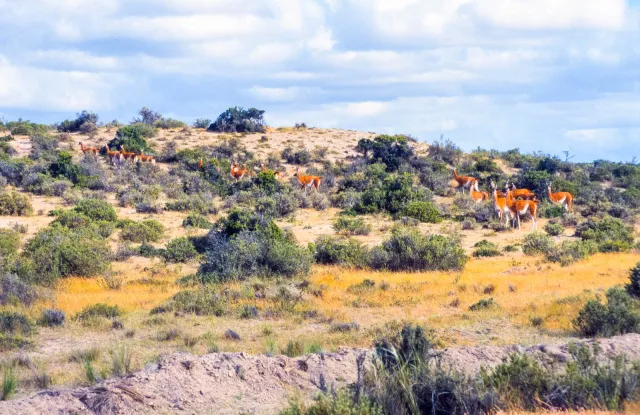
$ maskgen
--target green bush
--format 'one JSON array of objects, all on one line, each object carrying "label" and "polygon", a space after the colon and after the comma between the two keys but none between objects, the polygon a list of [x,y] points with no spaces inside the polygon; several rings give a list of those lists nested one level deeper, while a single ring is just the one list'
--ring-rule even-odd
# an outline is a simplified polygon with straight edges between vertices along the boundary
[{"label": "green bush", "polygon": [[[124,126],[119,128],[114,138],[107,143],[108,148],[120,150],[123,145],[127,152],[135,152],[139,154],[144,151],[147,154],[153,154],[153,150],[149,146],[145,139],[153,137],[156,135],[156,131],[154,127],[143,123],[138,123],[127,126]],[[104,153],[104,148],[100,150]]]},{"label": "green bush", "polygon": [[78,113],[75,120],[65,120],[58,124],[57,129],[60,132],[77,132],[82,130],[86,130],[88,125],[91,125],[95,128],[98,122],[99,118],[97,114],[89,112],[85,110],[80,113]]},{"label": "green bush", "polygon": [[154,219],[144,220],[140,222],[127,223],[123,228],[120,236],[122,240],[138,243],[158,242],[164,236],[165,228],[161,223]]},{"label": "green bush", "polygon": [[443,270],[462,270],[468,259],[464,250],[457,239],[448,236],[436,235],[424,235],[414,229],[395,228],[392,232],[392,236],[380,246],[373,249],[371,253],[371,266],[375,269],[387,269],[393,271],[405,270],[412,271]]},{"label": "green bush", "polygon": [[364,219],[355,217],[341,216],[333,223],[333,228],[337,233],[345,235],[367,235],[371,232],[371,228],[372,228],[370,224],[365,223]]},{"label": "green bush", "polygon": [[92,228],[69,229],[55,224],[38,232],[25,246],[24,253],[32,265],[35,271],[26,276],[36,283],[43,284],[53,284],[58,278],[70,276],[79,276],[90,277],[104,273],[109,268],[111,253],[108,242]]},{"label": "green bush", "polygon": [[469,307],[470,312],[471,311],[477,311],[491,309],[499,308],[499,305],[492,299],[494,298],[488,298],[486,299],[482,299],[477,302]]},{"label": "green bush", "polygon": [[295,150],[290,147],[286,147],[281,153],[281,157],[287,161],[287,163],[299,165],[308,165],[311,161],[312,157],[310,152],[307,149]]},{"label": "green bush", "polygon": [[474,245],[474,248],[476,248],[473,253],[473,257],[491,257],[498,256],[502,255],[502,254],[497,244],[490,242],[486,240],[482,240]]},{"label": "green bush", "polygon": [[363,267],[369,264],[369,251],[367,247],[360,242],[352,238],[333,238],[329,236],[320,236],[316,241],[314,245],[315,251],[315,259],[317,263],[324,264],[333,264]]},{"label": "green bush", "polygon": [[534,232],[529,234],[524,237],[522,246],[522,250],[525,255],[533,256],[540,255],[546,255],[552,251],[555,247],[554,241],[547,235],[538,232]]},{"label": "green bush", "polygon": [[21,234],[15,231],[10,230],[6,229],[0,229],[0,258],[4,260],[17,254],[22,239]]},{"label": "green bush", "polygon": [[64,324],[66,318],[64,312],[60,310],[50,309],[46,309],[42,311],[42,312],[38,322],[41,326],[49,327],[53,327],[60,326]]},{"label": "green bush", "polygon": [[229,311],[229,304],[227,296],[220,292],[218,286],[205,286],[195,290],[186,290],[178,292],[162,305],[157,307],[150,312],[153,314],[172,312],[177,312],[190,313],[198,315],[210,315],[221,316],[225,314]]},{"label": "green bush", "polygon": [[8,273],[3,275],[0,284],[2,290],[0,293],[0,305],[17,305],[21,303],[27,307],[29,307],[39,298],[34,288],[25,282],[15,274]]},{"label": "green bush", "polygon": [[171,118],[161,118],[154,123],[155,128],[168,129],[172,129],[183,128],[187,127],[187,124],[182,121],[173,119]]},{"label": "green bush", "polygon": [[544,226],[544,230],[548,235],[552,236],[556,236],[561,235],[564,231],[564,226],[560,223],[558,223],[554,221],[550,221]]},{"label": "green bush", "polygon": [[5,311],[0,311],[0,333],[7,334],[19,334],[27,336],[31,335],[34,330],[34,325],[26,315],[17,312]]},{"label": "green bush", "polygon": [[170,241],[163,252],[163,256],[166,261],[174,263],[183,262],[187,262],[196,258],[198,254],[189,238],[185,237],[180,237]]},{"label": "green bush", "polygon": [[29,216],[33,213],[33,209],[29,197],[25,195],[15,192],[4,192],[0,194],[0,215],[23,216]]},{"label": "green bush", "polygon": [[603,337],[608,337],[620,334],[636,332],[640,332],[640,314],[631,296],[623,288],[615,287],[608,290],[606,294],[607,304],[604,304],[597,300],[591,300],[587,302],[573,321],[574,328],[582,335],[592,337],[596,336]]},{"label": "green bush", "polygon": [[110,319],[118,317],[122,314],[120,308],[117,306],[112,306],[102,303],[98,303],[86,307],[81,311],[75,315],[75,319],[83,321],[90,320],[96,318],[106,318]]},{"label": "green bush", "polygon": [[115,210],[107,201],[98,199],[82,199],[73,210],[84,215],[93,221],[102,221],[115,222],[117,219],[117,215]]},{"label": "green bush", "polygon": [[546,254],[546,259],[551,262],[555,262],[559,263],[563,266],[567,266],[577,261],[584,259],[598,251],[597,245],[592,241],[564,241]]},{"label": "green bush", "polygon": [[182,227],[190,227],[204,229],[211,229],[214,225],[208,219],[208,218],[203,215],[196,213],[190,213],[183,221]]},{"label": "green bush", "polygon": [[634,240],[632,228],[627,226],[619,219],[606,216],[602,220],[597,221],[591,218],[576,227],[575,235],[586,241],[593,241],[598,244],[600,252],[624,252],[630,250]]},{"label": "green bush", "polygon": [[640,261],[634,268],[630,270],[630,282],[625,286],[629,295],[640,299]]},{"label": "green bush", "polygon": [[403,215],[409,217],[414,218],[422,222],[427,223],[438,223],[442,221],[442,218],[440,212],[437,207],[433,202],[418,201],[414,201],[405,206],[403,210]]},{"label": "green bush", "polygon": [[200,119],[196,119],[192,124],[193,128],[206,129],[212,124],[212,121],[209,119],[204,118]]},{"label": "green bush", "polygon": [[264,111],[253,108],[247,109],[246,110],[240,107],[234,107],[228,109],[219,116],[208,128],[209,131],[220,132],[258,133],[265,133]]}]

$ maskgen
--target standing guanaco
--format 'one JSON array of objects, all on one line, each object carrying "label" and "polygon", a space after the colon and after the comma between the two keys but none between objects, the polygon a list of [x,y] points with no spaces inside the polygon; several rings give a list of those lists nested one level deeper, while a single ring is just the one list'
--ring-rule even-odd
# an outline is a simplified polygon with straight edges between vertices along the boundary
[{"label": "standing guanaco", "polygon": [[537,229],[537,207],[540,202],[539,200],[514,200],[512,196],[513,191],[507,191],[507,198],[506,202],[515,220],[517,219],[518,227],[519,231],[521,228],[521,222],[520,218],[522,215],[529,214],[532,220],[532,231]]},{"label": "standing guanaco", "polygon": [[568,192],[559,192],[553,193],[550,185],[548,185],[548,194],[549,198],[552,202],[556,204],[560,204],[566,210],[572,212],[573,210],[572,208],[573,198],[572,194]]},{"label": "standing guanaco", "polygon": [[127,152],[123,146],[121,144],[120,148],[122,155],[124,159],[129,161],[133,163],[137,161],[138,159],[138,155],[134,152]]},{"label": "standing guanaco", "polygon": [[453,169],[453,173],[455,181],[458,183],[458,187],[461,187],[463,195],[464,193],[465,188],[469,188],[477,184],[477,179],[473,177],[467,176],[459,176],[457,173],[456,169]]},{"label": "standing guanaco", "polygon": [[302,175],[299,170],[299,167],[296,167],[296,175],[301,188],[304,188],[306,194],[308,188],[313,187],[318,193],[319,189],[319,186],[321,182],[322,178],[318,176],[306,175]]},{"label": "standing guanaco", "polygon": [[99,150],[100,149],[93,147],[85,147],[83,143],[81,142],[79,142],[81,149],[82,153],[86,155],[88,153],[92,153],[96,157]]},{"label": "standing guanaco", "polygon": [[506,196],[501,196],[505,193],[501,192],[498,192],[495,183],[491,180],[491,185],[492,193],[494,204],[494,208],[497,213],[500,222],[504,215],[505,219],[505,226],[507,226],[509,218],[511,211],[507,206],[507,201]]},{"label": "standing guanaco", "polygon": [[247,172],[246,164],[243,164],[243,165],[242,169],[238,168],[236,163],[235,162],[232,164],[232,168],[231,172],[231,176],[237,180],[243,179],[242,178]]},{"label": "standing guanaco", "polygon": [[123,158],[122,154],[118,151],[111,151],[107,145],[104,146],[106,153],[109,158],[111,163],[115,166],[122,162]]},{"label": "standing guanaco", "polygon": [[474,184],[470,186],[470,195],[472,199],[476,204],[489,199],[487,198],[489,197],[487,192],[482,192],[478,190],[478,184],[477,179]]},{"label": "standing guanaco", "polygon": [[517,189],[514,183],[511,184],[512,196],[516,199],[521,198],[525,200],[534,200],[535,196],[534,192],[533,192],[528,189]]}]

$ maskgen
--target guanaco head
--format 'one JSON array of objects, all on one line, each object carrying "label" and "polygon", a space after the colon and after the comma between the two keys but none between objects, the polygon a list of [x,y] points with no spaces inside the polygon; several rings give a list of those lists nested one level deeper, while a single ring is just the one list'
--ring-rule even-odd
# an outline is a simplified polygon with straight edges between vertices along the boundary
[{"label": "guanaco head", "polygon": [[296,167],[296,173],[295,171],[294,176],[299,176],[299,167]]}]

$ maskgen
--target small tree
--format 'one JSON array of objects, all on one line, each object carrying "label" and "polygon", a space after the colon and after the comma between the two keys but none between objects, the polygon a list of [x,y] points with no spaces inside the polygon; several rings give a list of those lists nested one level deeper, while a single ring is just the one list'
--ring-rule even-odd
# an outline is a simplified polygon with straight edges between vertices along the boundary
[{"label": "small tree", "polygon": [[154,111],[145,106],[140,109],[138,113],[141,117],[134,119],[134,123],[142,123],[153,126],[158,120],[162,119],[162,114]]},{"label": "small tree", "polygon": [[216,121],[209,126],[208,130],[216,132],[265,133],[265,123],[263,115],[265,111],[254,108],[246,109],[239,107],[233,107],[220,114]]},{"label": "small tree", "polygon": [[630,270],[630,283],[625,286],[627,291],[631,296],[636,298],[640,298],[640,261],[634,268]]}]

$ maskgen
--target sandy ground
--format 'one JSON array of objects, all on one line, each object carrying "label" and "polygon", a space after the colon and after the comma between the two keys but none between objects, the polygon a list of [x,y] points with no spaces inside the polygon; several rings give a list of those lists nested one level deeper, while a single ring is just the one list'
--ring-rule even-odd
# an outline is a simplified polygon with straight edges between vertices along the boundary
[{"label": "sandy ground", "polygon": [[[15,415],[50,414],[163,414],[167,413],[264,414],[278,414],[294,396],[307,402],[324,388],[340,388],[357,381],[357,360],[361,355],[368,368],[373,353],[366,349],[342,349],[335,353],[307,355],[295,358],[280,356],[249,355],[242,353],[214,353],[199,357],[185,353],[179,353],[164,357],[156,364],[124,378],[111,379],[98,386],[69,389],[45,390],[23,399],[0,403],[0,412]],[[512,353],[526,353],[548,367],[559,370],[571,359],[567,344],[551,345],[492,347],[470,347],[446,349],[441,352],[443,365],[470,375],[477,373],[481,366],[492,367],[504,361]],[[640,359],[640,334],[630,334],[598,341],[602,351],[598,358],[605,363],[614,357],[623,355],[632,360]],[[588,345],[595,341],[583,341]]]}]

